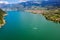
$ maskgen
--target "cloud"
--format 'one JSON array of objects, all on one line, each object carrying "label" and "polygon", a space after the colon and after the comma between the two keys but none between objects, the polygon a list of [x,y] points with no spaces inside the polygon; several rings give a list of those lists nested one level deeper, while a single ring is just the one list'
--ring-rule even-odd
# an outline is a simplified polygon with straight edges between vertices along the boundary
[{"label": "cloud", "polygon": [[9,4],[9,2],[7,1],[0,1],[0,4],[4,3],[5,4]]},{"label": "cloud", "polygon": [[19,2],[26,2],[28,0],[19,0]]},{"label": "cloud", "polygon": [[43,1],[47,1],[49,0],[45,0]]}]

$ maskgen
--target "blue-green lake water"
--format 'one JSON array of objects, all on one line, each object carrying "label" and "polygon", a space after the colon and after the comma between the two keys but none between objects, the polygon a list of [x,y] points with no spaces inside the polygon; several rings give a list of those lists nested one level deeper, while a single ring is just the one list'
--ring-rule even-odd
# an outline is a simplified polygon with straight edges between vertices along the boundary
[{"label": "blue-green lake water", "polygon": [[60,24],[55,23],[51,21],[46,20],[44,16],[40,14],[33,14],[28,12],[20,11],[8,11],[7,14],[9,14],[5,17],[6,23],[0,30],[0,40],[60,40]]}]

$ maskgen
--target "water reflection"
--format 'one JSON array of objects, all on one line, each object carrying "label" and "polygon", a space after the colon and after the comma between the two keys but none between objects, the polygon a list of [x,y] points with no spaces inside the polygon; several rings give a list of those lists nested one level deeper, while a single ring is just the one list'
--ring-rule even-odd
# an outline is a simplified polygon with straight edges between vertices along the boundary
[{"label": "water reflection", "polygon": [[32,30],[34,31],[32,32],[40,32],[40,28],[36,27],[35,26]]},{"label": "water reflection", "polygon": [[36,30],[39,29],[35,27],[32,29]]}]

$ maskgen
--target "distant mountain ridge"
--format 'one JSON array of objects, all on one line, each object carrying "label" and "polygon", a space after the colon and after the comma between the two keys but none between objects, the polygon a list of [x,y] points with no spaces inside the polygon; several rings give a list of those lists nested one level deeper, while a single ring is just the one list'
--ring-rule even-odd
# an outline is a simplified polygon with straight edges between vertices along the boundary
[{"label": "distant mountain ridge", "polygon": [[40,1],[42,2],[38,1],[34,2],[36,1],[26,1],[28,2],[24,2],[15,4],[0,4],[0,8],[19,8],[17,9],[21,8],[25,8],[26,7],[31,8],[32,6],[36,6],[40,7],[41,5],[41,7],[50,6],[55,6],[53,7],[58,6],[60,6],[60,1],[56,2],[58,1]]}]

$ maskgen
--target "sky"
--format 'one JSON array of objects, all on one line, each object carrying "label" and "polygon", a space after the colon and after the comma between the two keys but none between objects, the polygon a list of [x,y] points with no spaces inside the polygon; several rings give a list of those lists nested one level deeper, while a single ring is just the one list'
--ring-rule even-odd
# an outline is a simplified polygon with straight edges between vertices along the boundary
[{"label": "sky", "polygon": [[29,1],[27,0],[0,0],[0,3],[4,3],[6,4],[13,3],[22,2]]}]

